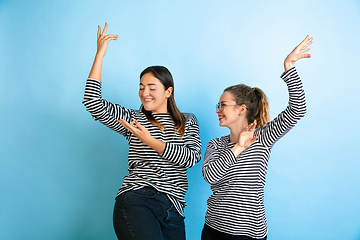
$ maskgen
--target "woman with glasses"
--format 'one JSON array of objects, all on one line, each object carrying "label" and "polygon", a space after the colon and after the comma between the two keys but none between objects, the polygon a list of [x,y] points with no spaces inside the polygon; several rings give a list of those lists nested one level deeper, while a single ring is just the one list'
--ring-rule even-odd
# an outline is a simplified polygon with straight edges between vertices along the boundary
[{"label": "woman with glasses", "polygon": [[97,53],[87,81],[83,103],[94,118],[113,130],[125,136],[129,143],[128,161],[129,165],[129,173],[125,178],[116,198],[113,217],[114,228],[118,239],[125,240],[131,239],[146,240],[157,240],[161,239],[168,240],[185,239],[184,214],[183,210],[185,206],[184,195],[188,188],[187,175],[187,169],[195,165],[200,159],[201,144],[199,134],[199,127],[196,117],[192,114],[184,114],[179,111],[174,101],[174,86],[171,74],[165,67],[159,66],[148,67],[140,74],[139,95],[142,105],[140,110],[129,109],[117,104],[104,100],[101,95],[101,74],[102,64],[109,41],[117,39],[118,35],[106,35],[107,23],[102,33],[99,25],[97,36]]},{"label": "woman with glasses", "polygon": [[303,90],[302,83],[294,66],[295,62],[302,58],[311,58],[310,54],[304,54],[312,43],[312,39],[307,36],[286,58],[284,62],[285,72],[280,76],[288,86],[289,96],[289,106],[273,120],[269,122],[268,101],[262,90],[241,84],[229,87],[225,89],[216,108],[219,119],[219,125],[230,128],[230,135],[225,136],[211,140],[208,144],[205,155],[202,170],[204,178],[211,186],[213,193],[207,201],[208,207],[205,218],[205,223],[202,233],[201,240],[218,240],[267,239],[268,231],[266,221],[264,205],[264,188],[269,156],[273,145],[292,128],[304,115],[306,111],[305,95]]}]

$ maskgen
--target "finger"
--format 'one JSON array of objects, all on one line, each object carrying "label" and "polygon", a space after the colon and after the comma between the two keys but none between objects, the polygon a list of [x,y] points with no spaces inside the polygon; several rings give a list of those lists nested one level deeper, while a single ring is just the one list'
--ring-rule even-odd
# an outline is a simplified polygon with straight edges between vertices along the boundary
[{"label": "finger", "polygon": [[257,136],[254,137],[250,139],[247,139],[245,143],[245,148],[247,148],[251,146],[258,138]]},{"label": "finger", "polygon": [[121,124],[127,129],[132,132],[133,132],[133,128],[134,128],[131,124],[126,121],[122,119],[121,119],[116,122],[119,122]]},{"label": "finger", "polygon": [[109,35],[111,34],[108,35],[104,37],[105,39],[110,38],[116,38],[120,35]]},{"label": "finger", "polygon": [[106,23],[105,22],[105,26],[101,35],[104,37],[106,35],[107,27],[108,29],[108,24]]},{"label": "finger", "polygon": [[117,40],[117,37],[107,37],[107,36],[103,38],[105,41],[116,40]]},{"label": "finger", "polygon": [[254,137],[250,140],[251,144],[250,145],[254,143],[258,138],[256,135],[255,137]]},{"label": "finger", "polygon": [[98,25],[97,38],[99,39],[101,31],[101,27]]},{"label": "finger", "polygon": [[302,53],[306,52],[310,50],[310,48],[306,48],[306,49],[301,50],[301,54]]},{"label": "finger", "polygon": [[305,44],[305,41],[306,43],[309,37],[309,35],[307,35],[305,39],[298,45],[301,46]]},{"label": "finger", "polygon": [[254,131],[256,127],[257,123],[257,122],[255,119],[254,122],[253,121],[251,131]]},{"label": "finger", "polygon": [[309,46],[313,43],[312,40],[307,42],[303,45],[303,48],[307,48]]},{"label": "finger", "polygon": [[129,124],[133,127],[135,127],[136,121],[134,120]]},{"label": "finger", "polygon": [[145,127],[141,125],[138,121],[136,121],[135,126],[141,130],[145,129]]},{"label": "finger", "polygon": [[311,54],[301,54],[300,58],[311,58]]}]

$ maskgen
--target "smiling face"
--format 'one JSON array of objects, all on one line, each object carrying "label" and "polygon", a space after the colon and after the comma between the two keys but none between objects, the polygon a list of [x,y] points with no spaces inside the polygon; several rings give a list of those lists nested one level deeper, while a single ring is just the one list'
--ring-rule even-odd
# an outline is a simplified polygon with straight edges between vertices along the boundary
[{"label": "smiling face", "polygon": [[244,125],[244,121],[246,122],[245,114],[246,112],[246,106],[244,105],[240,105],[242,106],[237,105],[233,95],[228,91],[225,91],[221,96],[219,102],[219,104],[223,106],[222,110],[220,106],[216,111],[218,115],[219,119],[219,125],[221,126],[225,126],[231,129],[234,126],[240,126]]},{"label": "smiling face", "polygon": [[223,106],[222,110],[220,106],[216,111],[217,115],[218,113],[219,121],[219,125],[222,126],[227,126],[232,123],[238,119],[238,114],[236,110],[236,103],[234,99],[232,94],[229,92],[224,92],[221,96],[219,102],[219,104]]},{"label": "smiling face", "polygon": [[154,77],[152,73],[147,73],[142,76],[140,81],[139,96],[143,105],[146,111],[150,111],[154,113],[168,113],[167,106],[167,99],[171,96],[172,88],[173,87],[169,87],[166,91],[163,84],[155,77]]}]

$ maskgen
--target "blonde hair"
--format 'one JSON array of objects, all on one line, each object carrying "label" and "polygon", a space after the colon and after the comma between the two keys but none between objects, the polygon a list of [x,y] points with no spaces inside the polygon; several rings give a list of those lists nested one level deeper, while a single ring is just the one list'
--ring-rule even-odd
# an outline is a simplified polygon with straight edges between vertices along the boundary
[{"label": "blonde hair", "polygon": [[252,88],[246,85],[242,84],[237,85],[231,86],[225,89],[224,92],[228,91],[232,94],[235,99],[237,105],[245,105],[247,109],[247,113],[246,117],[249,124],[255,121],[256,119],[257,123],[257,128],[265,124],[270,121],[269,112],[269,106],[267,97],[261,89],[256,87]]}]

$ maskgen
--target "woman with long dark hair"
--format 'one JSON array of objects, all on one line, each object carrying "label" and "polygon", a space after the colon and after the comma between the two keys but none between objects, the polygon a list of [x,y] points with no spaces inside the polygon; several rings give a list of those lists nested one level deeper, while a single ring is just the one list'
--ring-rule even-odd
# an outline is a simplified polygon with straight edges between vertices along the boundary
[{"label": "woman with long dark hair", "polygon": [[102,33],[99,25],[98,30],[97,53],[87,81],[83,103],[94,118],[113,130],[125,136],[129,143],[129,153],[128,157],[129,171],[116,197],[113,218],[114,228],[118,239],[161,240],[185,240],[184,214],[183,210],[185,206],[184,195],[188,188],[187,175],[187,169],[195,165],[200,159],[201,144],[199,134],[199,127],[196,117],[192,114],[185,114],[180,112],[175,103],[174,94],[174,85],[172,76],[168,69],[162,66],[152,66],[147,68],[140,74],[139,95],[142,105],[140,110],[128,109],[120,105],[104,100],[101,95],[101,74],[102,64],[109,41],[117,39],[118,35],[106,35],[107,23]]},{"label": "woman with long dark hair", "polygon": [[211,140],[208,144],[204,159],[202,170],[204,178],[211,186],[213,193],[208,200],[208,207],[205,218],[205,223],[202,233],[201,240],[235,240],[266,239],[268,234],[264,205],[264,190],[268,161],[273,145],[292,128],[304,115],[306,111],[306,103],[302,83],[294,66],[295,62],[302,58],[309,58],[311,54],[304,54],[312,43],[312,39],[307,36],[287,57],[284,62],[285,72],[280,76],[287,83],[289,94],[289,104],[285,110],[279,114],[276,118],[269,122],[268,101],[263,91],[258,88],[254,88],[241,84],[226,88],[221,96],[216,108],[219,119],[219,125],[230,128],[230,135],[225,136]]}]

